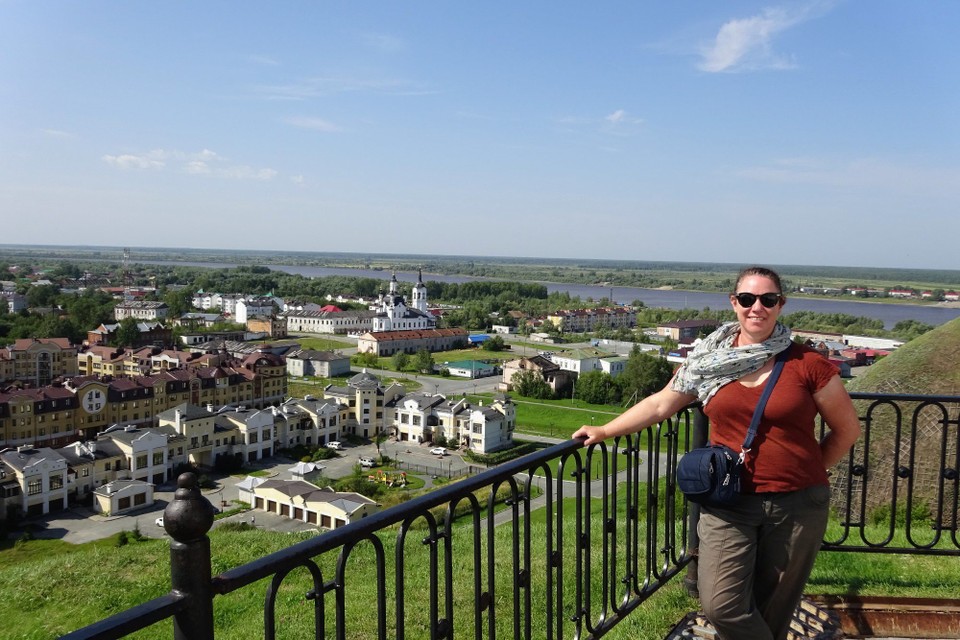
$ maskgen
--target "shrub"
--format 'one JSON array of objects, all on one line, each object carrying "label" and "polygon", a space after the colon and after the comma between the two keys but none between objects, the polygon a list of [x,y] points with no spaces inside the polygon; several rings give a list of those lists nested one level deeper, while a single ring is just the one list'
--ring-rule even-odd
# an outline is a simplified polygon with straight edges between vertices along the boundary
[{"label": "shrub", "polygon": [[127,545],[129,542],[128,531],[121,531],[117,536],[116,543],[115,543],[117,547],[121,547]]}]

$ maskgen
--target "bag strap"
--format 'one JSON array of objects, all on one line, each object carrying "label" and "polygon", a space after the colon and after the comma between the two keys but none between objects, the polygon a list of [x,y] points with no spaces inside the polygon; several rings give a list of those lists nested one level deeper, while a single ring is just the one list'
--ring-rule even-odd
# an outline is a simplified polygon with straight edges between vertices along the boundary
[{"label": "bag strap", "polygon": [[765,406],[776,384],[784,365],[790,346],[786,347],[788,348],[777,354],[774,366],[766,382],[765,387],[756,407],[745,439],[743,444],[739,458],[740,464],[744,461],[746,453],[750,451],[750,448],[756,435]]}]

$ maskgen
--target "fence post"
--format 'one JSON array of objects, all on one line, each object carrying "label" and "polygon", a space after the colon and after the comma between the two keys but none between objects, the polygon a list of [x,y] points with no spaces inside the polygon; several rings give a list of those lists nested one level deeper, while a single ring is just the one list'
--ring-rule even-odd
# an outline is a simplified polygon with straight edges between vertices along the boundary
[{"label": "fence post", "polygon": [[[692,502],[687,502],[688,508],[687,547],[687,553],[692,556],[692,560],[687,566],[687,574],[683,581],[688,593],[694,597],[699,597],[698,590],[698,559],[699,537],[697,529],[700,515],[700,505]],[[690,449],[701,447],[706,445],[708,439],[709,425],[708,419],[702,411],[702,407],[698,406],[694,408],[693,430],[690,442]]]},{"label": "fence post", "polygon": [[207,533],[211,528],[214,518],[214,507],[200,492],[197,476],[193,473],[184,473],[178,477],[175,495],[164,511],[164,527],[173,539],[170,546],[171,581],[173,591],[183,594],[187,603],[186,607],[174,616],[174,640],[214,640],[212,575],[210,542]]}]

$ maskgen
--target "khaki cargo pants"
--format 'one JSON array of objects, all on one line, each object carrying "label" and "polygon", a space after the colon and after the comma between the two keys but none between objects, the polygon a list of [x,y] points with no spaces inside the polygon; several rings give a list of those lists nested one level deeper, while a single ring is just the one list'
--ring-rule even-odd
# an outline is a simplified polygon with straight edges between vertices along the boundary
[{"label": "khaki cargo pants", "polygon": [[828,516],[830,489],[826,486],[816,486],[792,492],[744,495],[734,508],[703,508],[698,527],[699,538],[698,587],[704,613],[723,640],[785,640],[792,616],[798,605],[824,535]]}]

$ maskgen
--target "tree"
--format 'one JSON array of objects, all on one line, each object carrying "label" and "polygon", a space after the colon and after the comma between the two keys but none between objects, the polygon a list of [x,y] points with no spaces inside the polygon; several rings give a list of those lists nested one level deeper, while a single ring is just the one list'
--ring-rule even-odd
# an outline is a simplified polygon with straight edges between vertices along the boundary
[{"label": "tree", "polygon": [[374,434],[373,441],[376,446],[377,452],[377,456],[380,462],[383,462],[381,450],[381,446],[388,438],[387,432],[378,428]]},{"label": "tree", "polygon": [[413,362],[415,368],[418,372],[425,373],[432,373],[434,366],[434,360],[432,354],[427,349],[423,348],[418,350],[414,357]]},{"label": "tree", "polygon": [[379,359],[376,353],[371,351],[369,352],[358,353],[351,357],[352,364],[365,367],[377,367],[379,364]]},{"label": "tree", "polygon": [[620,396],[620,389],[611,376],[603,371],[590,371],[580,375],[576,382],[574,396],[576,398],[592,404],[613,404],[619,402]]},{"label": "tree", "polygon": [[119,323],[114,340],[115,346],[124,346],[131,347],[137,344],[140,339],[140,331],[136,319],[130,317],[126,317]]},{"label": "tree", "polygon": [[621,397],[625,399],[632,398],[637,401],[659,390],[669,381],[673,374],[673,367],[665,359],[642,352],[638,347],[634,347],[622,373],[616,380],[621,389]]},{"label": "tree", "polygon": [[391,358],[393,368],[398,371],[402,371],[408,367],[410,362],[410,357],[405,351],[396,351]]},{"label": "tree", "polygon": [[522,370],[516,372],[510,380],[514,390],[518,395],[538,399],[553,399],[553,391],[544,379],[540,372],[532,370]]},{"label": "tree", "polygon": [[193,309],[192,301],[193,295],[187,287],[179,290],[169,289],[163,294],[163,302],[167,303],[169,316],[174,318],[179,317]]},{"label": "tree", "polygon": [[505,348],[505,344],[504,340],[501,335],[496,335],[489,340],[484,343],[484,348],[489,351],[493,352],[497,352],[501,351]]}]

